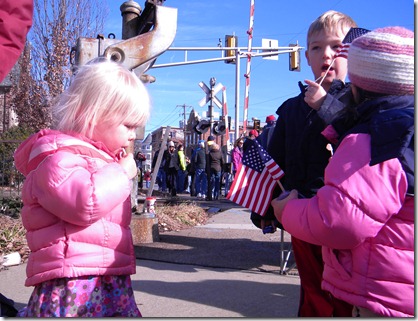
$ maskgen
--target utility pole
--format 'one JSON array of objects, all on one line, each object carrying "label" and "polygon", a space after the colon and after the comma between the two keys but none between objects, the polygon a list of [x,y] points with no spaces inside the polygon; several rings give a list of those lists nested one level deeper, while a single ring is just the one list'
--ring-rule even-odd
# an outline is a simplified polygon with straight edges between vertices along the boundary
[{"label": "utility pole", "polygon": [[183,127],[184,143],[184,149],[186,149],[186,132],[187,134],[186,125],[186,107],[191,108],[193,107],[191,106],[189,106],[185,104],[181,105],[177,105],[176,107],[182,107],[183,109],[183,116],[184,118],[183,123]]},{"label": "utility pole", "polygon": [[210,126],[210,135],[214,134],[213,133],[213,100],[215,95],[214,90],[214,89],[216,82],[216,78],[212,77],[211,79],[210,77],[210,97],[209,108]]}]

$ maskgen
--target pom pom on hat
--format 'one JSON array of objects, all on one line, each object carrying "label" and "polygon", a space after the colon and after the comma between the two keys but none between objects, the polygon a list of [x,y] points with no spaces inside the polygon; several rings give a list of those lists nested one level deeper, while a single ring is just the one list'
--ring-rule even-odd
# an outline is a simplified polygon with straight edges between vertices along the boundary
[{"label": "pom pom on hat", "polygon": [[270,115],[266,117],[266,123],[272,122],[276,121],[276,117],[274,115]]},{"label": "pom pom on hat", "polygon": [[388,27],[376,29],[357,38],[352,42],[348,52],[348,76],[351,82],[356,86],[360,88],[371,92],[392,95],[414,95],[414,32],[402,27]]}]

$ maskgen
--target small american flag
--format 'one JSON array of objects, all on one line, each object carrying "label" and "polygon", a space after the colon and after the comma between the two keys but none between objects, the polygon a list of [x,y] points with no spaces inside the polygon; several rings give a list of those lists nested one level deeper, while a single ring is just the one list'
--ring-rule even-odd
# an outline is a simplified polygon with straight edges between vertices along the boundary
[{"label": "small american flag", "polygon": [[284,173],[281,169],[259,143],[257,140],[246,139],[243,147],[244,151],[242,161],[238,169],[231,187],[227,196],[227,198],[235,203],[251,210],[263,216],[264,216],[271,202],[274,189],[279,180],[283,177]]},{"label": "small american flag", "polygon": [[342,46],[338,49],[336,53],[335,58],[341,57],[346,58],[348,57],[348,50],[353,40],[371,31],[363,28],[351,28],[346,35],[342,42]]}]

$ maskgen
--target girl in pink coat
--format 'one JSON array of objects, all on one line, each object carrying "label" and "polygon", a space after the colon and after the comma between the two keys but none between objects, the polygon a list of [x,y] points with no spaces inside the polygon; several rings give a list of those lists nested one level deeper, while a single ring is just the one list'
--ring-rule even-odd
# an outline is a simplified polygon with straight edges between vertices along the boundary
[{"label": "girl in pink coat", "polygon": [[243,155],[243,150],[244,138],[238,138],[235,142],[235,146],[233,150],[232,151],[232,168],[233,174],[235,177],[235,174],[238,169],[240,164],[241,164]]},{"label": "girl in pink coat", "polygon": [[20,145],[14,155],[16,167],[26,177],[22,192],[23,206],[21,215],[31,253],[28,260],[26,286],[35,286],[28,304],[17,316],[26,317],[104,317],[117,316],[141,317],[134,298],[130,275],[135,273],[136,261],[130,227],[131,213],[130,193],[132,184],[130,180],[137,175],[137,167],[133,155],[123,152],[135,138],[135,129],[147,121],[150,106],[148,94],[143,84],[134,74],[118,64],[108,61],[89,63],[80,68],[71,85],[61,96],[52,110],[54,129],[45,129],[33,135]]},{"label": "girl in pink coat", "polygon": [[297,199],[297,190],[292,190],[287,198],[279,197],[272,202],[276,217],[290,234],[307,242],[322,246],[324,265],[322,288],[337,298],[354,305],[353,316],[370,317],[414,317],[414,96],[414,32],[400,27],[388,27],[369,32],[353,41],[348,52],[348,73],[357,105],[323,132],[330,141],[340,135],[337,149],[325,170],[324,185],[312,199]]}]

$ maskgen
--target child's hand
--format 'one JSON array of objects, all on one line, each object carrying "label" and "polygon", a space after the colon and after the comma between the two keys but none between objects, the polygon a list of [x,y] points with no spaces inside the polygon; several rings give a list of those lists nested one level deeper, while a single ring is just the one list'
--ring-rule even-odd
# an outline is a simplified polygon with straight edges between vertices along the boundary
[{"label": "child's hand", "polygon": [[317,112],[320,108],[325,99],[325,97],[327,93],[324,88],[315,82],[310,80],[305,80],[305,82],[308,86],[307,90],[306,90],[304,99],[307,104],[313,109],[317,110]]},{"label": "child's hand", "polygon": [[138,171],[134,157],[132,153],[127,153],[119,159],[118,163],[121,165],[126,172],[129,178],[130,179],[134,178],[137,174]]},{"label": "child's hand", "polygon": [[283,210],[287,203],[289,201],[293,199],[298,199],[298,191],[293,189],[290,193],[286,191],[284,192],[276,198],[272,200],[271,204],[273,208],[275,217],[276,217],[279,222],[282,222],[282,216]]}]

